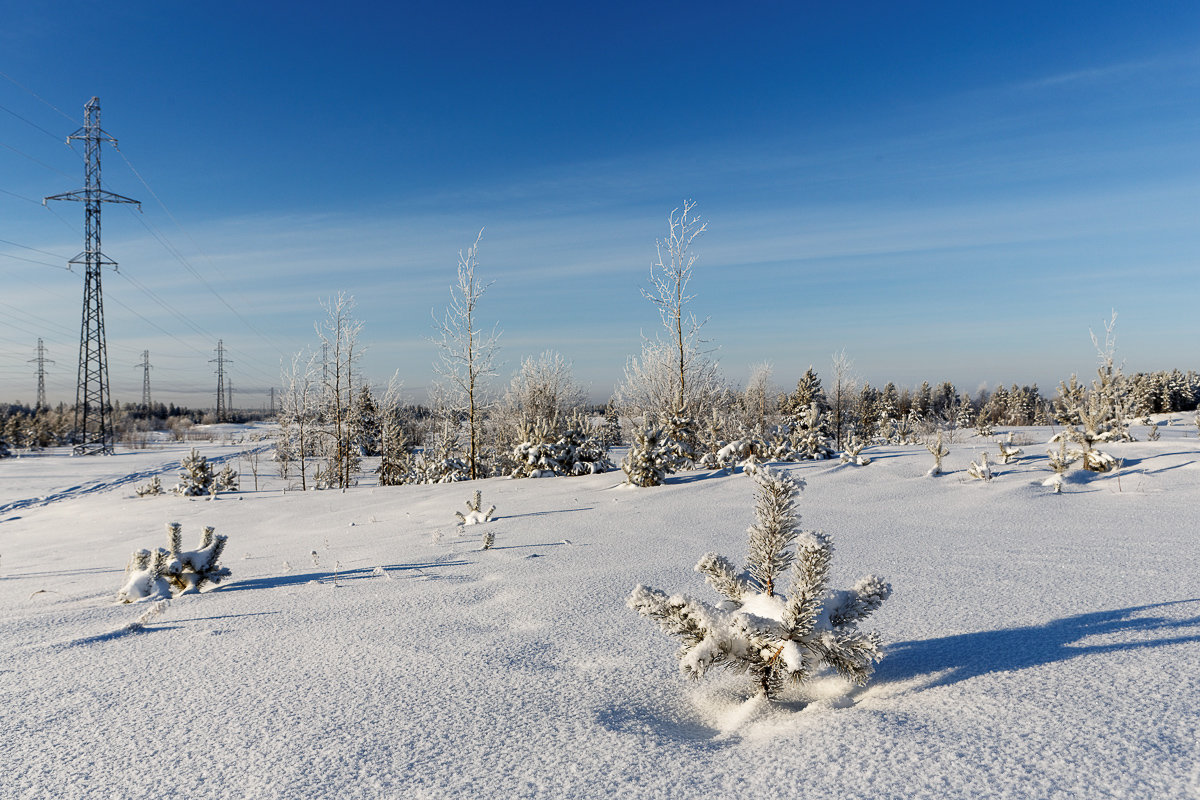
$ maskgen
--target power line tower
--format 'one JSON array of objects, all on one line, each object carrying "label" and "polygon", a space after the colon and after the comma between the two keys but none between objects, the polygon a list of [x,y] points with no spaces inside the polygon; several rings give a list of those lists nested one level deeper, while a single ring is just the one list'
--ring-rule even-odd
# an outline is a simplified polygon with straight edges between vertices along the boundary
[{"label": "power line tower", "polygon": [[227,414],[229,414],[231,419],[234,408],[233,403],[233,381],[231,377],[226,380],[226,406]]},{"label": "power line tower", "polygon": [[116,147],[117,141],[100,128],[100,103],[96,96],[85,105],[85,125],[67,138],[69,143],[77,139],[85,142],[85,189],[43,198],[43,205],[48,200],[78,201],[85,203],[85,250],[68,263],[85,265],[85,286],[82,318],[75,417],[76,455],[113,453],[114,438],[104,326],[101,276],[102,266],[117,267],[116,263],[103,255],[101,248],[101,209],[103,203],[131,203],[140,206],[138,201],[101,189],[101,174],[100,145],[105,141]]},{"label": "power line tower", "polygon": [[44,358],[44,347],[42,338],[39,338],[37,344],[37,357],[29,360],[29,363],[37,362],[37,398],[35,410],[47,407],[45,392],[45,371],[44,366],[47,362],[53,364],[55,361]]},{"label": "power line tower", "polygon": [[149,417],[150,411],[151,400],[150,377],[150,371],[151,367],[148,350],[144,350],[142,363],[134,366],[137,368],[142,368],[144,373],[142,403],[144,411]]},{"label": "power line tower", "polygon": [[216,373],[218,377],[216,395],[216,416],[217,422],[225,422],[228,412],[225,391],[225,364],[233,362],[226,358],[223,341],[219,339],[216,350],[217,358],[209,361],[217,364]]}]

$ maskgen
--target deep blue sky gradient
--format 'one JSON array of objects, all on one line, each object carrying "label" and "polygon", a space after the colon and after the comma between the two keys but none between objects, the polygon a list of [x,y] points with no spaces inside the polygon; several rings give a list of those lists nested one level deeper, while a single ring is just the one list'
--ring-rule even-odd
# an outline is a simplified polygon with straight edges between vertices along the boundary
[{"label": "deep blue sky gradient", "polygon": [[[905,384],[947,379],[972,392],[982,384],[1038,382],[1045,391],[1072,371],[1090,373],[1094,359],[1087,333],[1118,309],[1119,352],[1129,369],[1196,368],[1200,185],[1200,7],[1193,3],[853,3],[359,4],[0,2],[0,185],[0,240],[0,336],[0,400],[33,400],[33,343],[43,335],[52,356],[51,394],[72,398],[82,280],[56,267],[81,249],[82,208],[29,202],[82,184],[81,160],[60,141],[82,122],[82,104],[99,94],[105,127],[121,144],[103,154],[106,188],[144,200],[143,218],[118,208],[105,209],[104,251],[123,266],[104,280],[114,395],[139,400],[138,354],[150,348],[158,397],[211,404],[211,351],[220,336],[230,349],[240,404],[260,405],[285,356],[310,343],[319,300],[342,289],[357,296],[369,346],[363,369],[377,383],[397,369],[417,400],[432,373],[430,309],[444,307],[458,252],[484,227],[480,274],[495,281],[480,310],[504,330],[502,376],[548,346],[563,352],[596,398],[605,398],[658,316],[638,292],[671,208],[690,196],[710,222],[694,277],[695,306],[728,376],[743,381],[750,363],[771,362],[779,385],[791,385],[809,363],[825,374],[831,353],[844,347],[864,380]],[[162,201],[160,205],[123,160],[122,153]]]}]

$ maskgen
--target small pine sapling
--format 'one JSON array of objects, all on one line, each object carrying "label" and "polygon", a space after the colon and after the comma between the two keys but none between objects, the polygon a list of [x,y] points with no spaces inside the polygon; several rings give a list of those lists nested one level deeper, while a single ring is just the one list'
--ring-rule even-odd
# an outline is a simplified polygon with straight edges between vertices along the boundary
[{"label": "small pine sapling", "polygon": [[[728,560],[715,552],[704,555],[694,569],[725,599],[715,606],[681,595],[672,595],[639,584],[629,596],[627,606],[658,623],[663,630],[681,638],[680,669],[688,678],[699,679],[714,665],[751,673],[761,693],[770,699],[778,698],[787,684],[797,685],[812,678],[824,664],[859,686],[866,683],[883,653],[879,634],[859,632],[857,624],[878,608],[891,593],[891,585],[874,575],[862,579],[849,591],[831,590],[826,586],[833,550],[830,538],[819,532],[799,532],[795,501],[801,484],[764,467],[759,474],[755,524],[749,530],[749,552],[745,569],[740,571]],[[787,596],[777,593],[778,585],[790,570],[791,580]]]},{"label": "small pine sapling", "polygon": [[1007,442],[998,442],[1000,453],[1001,463],[1006,465],[1017,461],[1023,454],[1022,450],[1012,445],[1012,434],[1009,432]]},{"label": "small pine sapling", "polygon": [[1159,427],[1155,424],[1151,422],[1149,429],[1147,437],[1149,441],[1158,441],[1160,438],[1160,432]]},{"label": "small pine sapling", "polygon": [[161,482],[160,476],[154,476],[149,482],[135,489],[135,492],[138,497],[145,497],[165,494]]},{"label": "small pine sapling", "polygon": [[220,473],[215,477],[213,482],[216,492],[234,492],[239,491],[240,485],[238,473],[232,469],[230,465],[226,464]]},{"label": "small pine sapling", "polygon": [[490,521],[494,512],[496,509],[495,505],[491,505],[485,510],[482,509],[482,500],[480,491],[476,490],[473,495],[472,499],[468,500],[465,504],[468,510],[466,514],[462,512],[455,512],[455,516],[458,518],[460,526],[480,524]]},{"label": "small pine sapling", "polygon": [[1066,473],[1073,462],[1081,456],[1080,451],[1068,451],[1065,438],[1059,441],[1060,446],[1057,451],[1052,450],[1048,451],[1048,462],[1050,467],[1055,474],[1042,483],[1045,486],[1053,487],[1055,493],[1061,493]]},{"label": "small pine sapling", "polygon": [[200,455],[194,448],[189,455],[182,460],[181,465],[184,471],[180,475],[180,482],[171,490],[176,494],[194,497],[212,493],[213,479],[212,468],[205,456]]},{"label": "small pine sapling", "polygon": [[972,461],[966,472],[970,477],[986,481],[990,481],[993,477],[988,459],[988,455],[985,451],[981,456],[979,463]]},{"label": "small pine sapling", "polygon": [[489,531],[484,534],[481,549],[485,551],[491,549],[494,543],[494,532]]},{"label": "small pine sapling", "polygon": [[930,476],[937,476],[942,474],[942,461],[949,453],[949,449],[943,446],[943,436],[940,429],[937,433],[935,442],[926,442],[926,447],[933,456],[935,460],[934,466],[926,473]]},{"label": "small pine sapling", "polygon": [[180,523],[167,523],[168,549],[140,550],[134,552],[126,569],[126,579],[117,596],[121,602],[128,603],[143,600],[161,600],[184,594],[196,593],[207,583],[217,583],[231,574],[228,568],[219,566],[218,562],[227,540],[227,536],[217,535],[211,526],[204,527],[200,548],[192,551],[182,551],[182,536]]},{"label": "small pine sapling", "polygon": [[858,466],[865,466],[871,463],[871,459],[861,453],[866,446],[865,442],[859,439],[856,434],[851,434],[846,444],[845,450],[841,455],[840,459],[842,464],[849,463]]},{"label": "small pine sapling", "polygon": [[639,487],[661,486],[667,473],[674,471],[674,456],[670,450],[670,443],[665,441],[661,428],[649,428],[638,432],[630,449],[620,465],[627,478],[626,482]]}]

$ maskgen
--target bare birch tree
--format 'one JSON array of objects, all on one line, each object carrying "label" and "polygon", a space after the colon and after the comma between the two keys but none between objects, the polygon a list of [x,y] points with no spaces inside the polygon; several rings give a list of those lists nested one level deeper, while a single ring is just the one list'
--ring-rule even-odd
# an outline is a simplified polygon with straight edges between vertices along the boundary
[{"label": "bare birch tree", "polygon": [[332,438],[332,449],[329,461],[329,484],[344,489],[349,487],[357,462],[356,454],[352,452],[349,421],[353,395],[351,382],[354,365],[361,354],[358,350],[358,339],[363,323],[353,318],[355,302],[353,297],[340,292],[336,298],[322,302],[322,307],[326,312],[326,318],[315,326],[317,334],[329,359],[327,368],[323,370],[322,387],[327,412],[330,416],[326,435]]},{"label": "bare birch tree", "polygon": [[434,366],[437,373],[444,381],[449,405],[455,411],[465,416],[468,429],[468,471],[470,480],[480,477],[481,434],[483,418],[486,408],[485,381],[496,374],[495,361],[500,333],[496,327],[486,336],[478,327],[477,304],[490,284],[479,283],[475,275],[478,247],[483,232],[482,228],[473,246],[459,253],[457,284],[451,289],[451,301],[440,321],[434,315],[434,323],[439,335],[435,340],[439,347],[439,357]]},{"label": "bare birch tree", "polygon": [[851,373],[852,364],[844,349],[832,355],[832,362],[833,382],[831,403],[837,450],[843,449],[844,432],[848,422],[848,413],[852,396],[854,392],[855,381]]},{"label": "bare birch tree", "polygon": [[281,400],[280,423],[287,436],[285,458],[295,455],[299,463],[302,490],[307,490],[306,465],[305,459],[312,447],[311,441],[316,424],[319,398],[316,357],[311,353],[299,352],[293,355],[290,367],[284,369],[282,374],[283,392]]},{"label": "bare birch tree", "polygon": [[675,358],[675,413],[685,413],[689,370],[696,359],[702,355],[697,348],[699,330],[707,320],[700,321],[686,308],[694,296],[686,292],[697,256],[692,250],[693,243],[707,229],[707,223],[694,214],[695,201],[685,200],[682,207],[674,209],[669,215],[669,236],[657,242],[657,261],[651,266],[650,275],[652,290],[642,290],[642,294],[658,308],[662,322],[674,346]]}]

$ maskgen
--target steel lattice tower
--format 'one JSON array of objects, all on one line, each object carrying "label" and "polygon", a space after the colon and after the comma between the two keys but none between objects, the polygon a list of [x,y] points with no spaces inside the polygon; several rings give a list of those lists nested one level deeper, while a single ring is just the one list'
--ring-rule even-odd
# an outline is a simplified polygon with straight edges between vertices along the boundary
[{"label": "steel lattice tower", "polygon": [[68,263],[85,265],[85,287],[82,317],[75,420],[75,454],[112,454],[114,438],[104,326],[101,276],[102,266],[116,267],[116,263],[103,255],[101,248],[101,207],[104,202],[141,204],[137,201],[103,190],[101,184],[100,144],[106,141],[116,147],[116,141],[100,128],[100,103],[96,96],[85,105],[85,125],[67,138],[69,143],[77,139],[85,142],[85,189],[47,197],[42,200],[65,200],[85,202],[85,250]]},{"label": "steel lattice tower", "polygon": [[217,422],[225,422],[228,412],[225,391],[225,364],[233,362],[226,358],[222,340],[219,339],[216,350],[217,358],[209,361],[217,364],[216,415]]},{"label": "steel lattice tower", "polygon": [[44,357],[44,351],[43,340],[39,338],[37,344],[37,357],[28,361],[31,363],[37,363],[37,399],[35,409],[38,409],[47,407],[45,395],[45,374],[44,365],[47,363],[56,363]]},{"label": "steel lattice tower", "polygon": [[150,378],[150,370],[152,367],[149,361],[149,350],[143,351],[143,360],[141,364],[135,365],[135,368],[142,368],[144,373],[142,403],[144,412],[149,416],[150,412],[151,399]]}]

